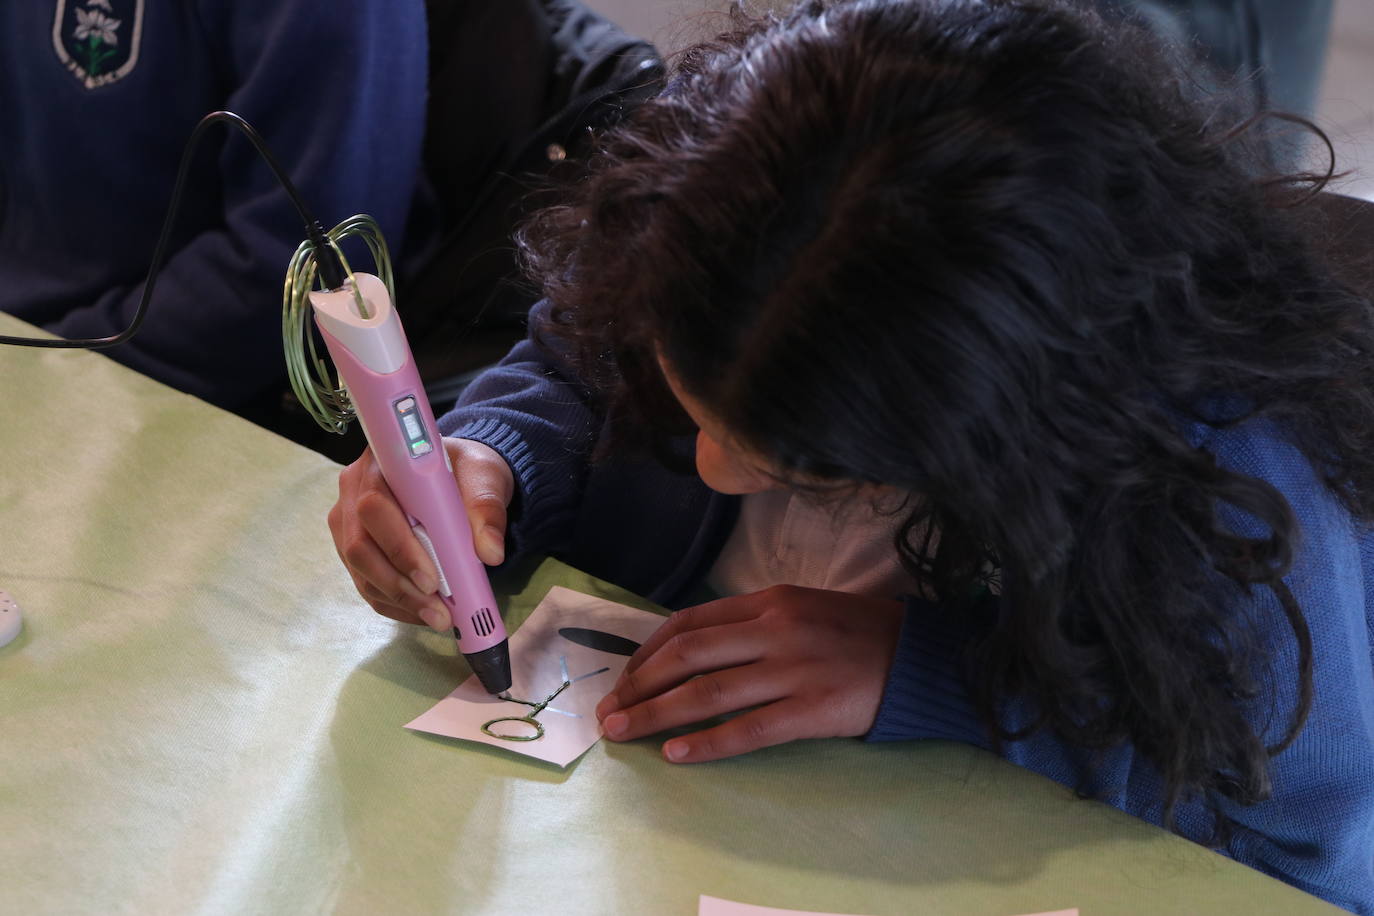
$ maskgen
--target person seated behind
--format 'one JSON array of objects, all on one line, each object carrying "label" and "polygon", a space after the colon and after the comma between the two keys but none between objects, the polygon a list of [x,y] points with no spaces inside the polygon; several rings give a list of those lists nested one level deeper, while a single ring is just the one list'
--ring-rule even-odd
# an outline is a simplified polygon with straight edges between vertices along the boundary
[{"label": "person seated behind", "polygon": [[[1309,117],[1315,113],[1319,86],[1322,79],[1332,13],[1332,0],[1195,0],[1094,0],[1095,7],[1108,18],[1133,14],[1163,38],[1200,54],[1217,70],[1246,87],[1256,107]],[[1283,155],[1292,151],[1281,148],[1275,151]]]},{"label": "person seated behind", "polygon": [[[292,0],[145,4],[131,0],[63,0],[0,5],[0,108],[8,116],[0,144],[0,309],[69,339],[110,336],[127,327],[139,301],[184,145],[200,117],[215,109],[232,109],[258,129],[325,228],[357,212],[375,216],[394,252],[400,251],[420,174],[427,73],[425,6],[420,0]],[[300,221],[267,165],[236,130],[219,126],[201,145],[145,324],[137,336],[108,354],[165,383],[231,409],[281,390],[285,375],[281,341],[281,284],[289,260],[304,234]]]},{"label": "person seated behind", "polygon": [[[612,741],[703,723],[663,743],[669,762],[709,761],[800,738],[947,739],[978,745],[1356,912],[1374,913],[1374,535],[1374,307],[1334,274],[1313,242],[1304,182],[1273,182],[1255,145],[1195,101],[1152,40],[1053,0],[809,0],[779,20],[752,23],[683,55],[666,91],[606,138],[590,178],[532,224],[522,242],[548,299],[531,314],[532,336],[476,381],[440,425],[485,563],[548,552],[678,610],[639,651],[597,712]],[[448,629],[432,566],[367,453],[343,472],[330,530],[359,591],[379,614]]]}]

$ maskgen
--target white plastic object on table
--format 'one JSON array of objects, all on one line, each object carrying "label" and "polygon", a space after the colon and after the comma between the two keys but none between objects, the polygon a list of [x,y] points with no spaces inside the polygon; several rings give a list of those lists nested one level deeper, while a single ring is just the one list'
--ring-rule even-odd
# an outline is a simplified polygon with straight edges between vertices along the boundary
[{"label": "white plastic object on table", "polygon": [[0,647],[13,641],[20,633],[23,625],[22,614],[18,604],[7,592],[0,590]]}]

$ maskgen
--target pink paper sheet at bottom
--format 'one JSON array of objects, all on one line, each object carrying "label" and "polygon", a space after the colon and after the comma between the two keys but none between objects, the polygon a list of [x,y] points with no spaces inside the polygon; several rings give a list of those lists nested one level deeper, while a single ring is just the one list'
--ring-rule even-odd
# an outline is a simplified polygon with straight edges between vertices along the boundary
[{"label": "pink paper sheet at bottom", "polygon": [[[698,916],[843,916],[843,914],[822,913],[813,911],[799,911],[747,904],[701,895],[699,899]],[[1026,915],[1029,916],[1079,916],[1076,908],[1072,909]]]}]

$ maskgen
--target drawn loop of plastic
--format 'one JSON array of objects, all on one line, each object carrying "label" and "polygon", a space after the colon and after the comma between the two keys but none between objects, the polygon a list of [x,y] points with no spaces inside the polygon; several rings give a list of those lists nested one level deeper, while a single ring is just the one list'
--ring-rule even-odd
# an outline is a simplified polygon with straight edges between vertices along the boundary
[{"label": "drawn loop of plastic", "polygon": [[[536,718],[550,703],[572,684],[566,673],[566,658],[563,663],[565,673],[562,684],[543,701],[538,703],[512,697],[508,701],[532,707],[531,711],[524,717],[502,717],[487,721],[481,727],[482,732],[497,739],[511,741],[533,741],[544,737],[544,728]],[[533,727],[536,732],[532,735],[523,735],[493,732],[490,727],[503,722],[519,722]]]},{"label": "drawn loop of plastic", "polygon": [[[517,741],[521,742],[538,740],[544,736],[544,729],[542,724],[531,716],[521,717],[504,717],[491,720],[481,725],[481,731],[491,737],[509,741]],[[493,731],[492,727],[500,723],[519,723],[523,726],[527,726],[533,729],[533,734],[519,734],[517,727],[513,733],[510,729],[503,729],[499,731]]]}]

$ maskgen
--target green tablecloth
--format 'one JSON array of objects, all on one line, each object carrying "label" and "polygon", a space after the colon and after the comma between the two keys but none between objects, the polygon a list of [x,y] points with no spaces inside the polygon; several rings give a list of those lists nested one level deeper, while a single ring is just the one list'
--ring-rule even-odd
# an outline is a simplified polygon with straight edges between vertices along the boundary
[{"label": "green tablecloth", "polygon": [[[869,746],[851,740],[799,743],[716,764],[676,767],[661,761],[657,741],[598,745],[566,771],[491,749],[406,731],[401,726],[453,688],[464,673],[449,639],[377,618],[359,602],[334,554],[325,523],[339,467],[318,456],[92,354],[0,348],[0,584],[27,609],[26,633],[0,653],[0,913],[374,913],[695,914],[698,893],[775,906],[863,914],[1015,914],[1077,906],[1085,916],[1146,913],[1298,914],[1332,911],[1313,898],[969,747],[934,743]],[[515,625],[555,582],[636,604],[634,598],[551,561],[504,585],[506,617]],[[0,333],[24,333],[28,327],[0,314]]]}]

